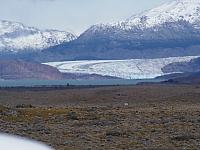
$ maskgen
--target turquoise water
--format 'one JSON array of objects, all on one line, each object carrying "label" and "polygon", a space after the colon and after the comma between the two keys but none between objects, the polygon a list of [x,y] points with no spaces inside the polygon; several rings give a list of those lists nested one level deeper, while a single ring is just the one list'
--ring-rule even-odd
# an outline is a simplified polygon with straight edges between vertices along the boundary
[{"label": "turquoise water", "polygon": [[52,80],[54,81],[48,80],[0,80],[0,87],[22,87],[20,86],[26,87],[43,86],[64,86],[69,84],[70,85],[105,85],[135,85],[142,82],[159,82],[162,80],[154,79],[134,80],[129,80],[117,79],[113,79],[111,80]]}]

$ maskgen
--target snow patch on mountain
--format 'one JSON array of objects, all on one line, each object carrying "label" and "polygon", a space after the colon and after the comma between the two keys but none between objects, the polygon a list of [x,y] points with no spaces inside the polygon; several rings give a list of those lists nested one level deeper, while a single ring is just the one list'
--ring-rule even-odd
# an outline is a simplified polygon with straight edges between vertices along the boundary
[{"label": "snow patch on mountain", "polygon": [[0,51],[12,52],[16,52],[30,50],[40,50],[53,46],[58,45],[64,42],[68,42],[73,40],[77,38],[76,36],[71,33],[63,31],[51,30],[40,30],[36,28],[24,26],[23,24],[15,22],[5,21],[0,21]]},{"label": "snow patch on mountain", "polygon": [[150,59],[140,59],[120,60],[102,60],[74,61],[56,62],[52,62],[46,63],[44,64],[49,65],[55,67],[60,71],[66,73],[81,73],[94,74],[112,76],[127,79],[137,79],[154,78],[165,74],[162,70],[163,67],[169,64],[176,62],[188,62],[193,59],[199,57],[197,56],[188,56],[186,57],[172,57],[168,58]]}]

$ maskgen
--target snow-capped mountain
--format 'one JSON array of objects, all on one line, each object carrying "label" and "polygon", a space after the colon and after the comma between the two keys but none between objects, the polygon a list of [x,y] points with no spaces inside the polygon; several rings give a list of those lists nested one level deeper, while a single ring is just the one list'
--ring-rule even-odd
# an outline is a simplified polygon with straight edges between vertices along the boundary
[{"label": "snow-capped mountain", "polygon": [[200,20],[200,1],[198,0],[177,0],[167,3],[164,4],[160,6],[150,10],[137,15],[135,15],[125,21],[118,24],[121,28],[126,29],[130,29],[134,27],[135,26],[140,26],[142,29],[142,27],[147,28],[153,27],[157,25],[160,25],[166,22],[176,22],[182,20],[186,21],[190,23],[195,27],[199,28],[200,26],[199,22]]},{"label": "snow-capped mountain", "polygon": [[102,30],[102,28],[106,28],[110,27],[117,28],[124,30],[134,30],[136,27],[141,29],[145,29],[150,28],[161,25],[168,22],[169,23],[183,21],[187,22],[191,24],[196,28],[200,28],[200,0],[174,0],[174,1],[166,3],[162,5],[152,9],[132,16],[124,21],[119,22],[115,23],[104,24],[100,24],[92,27],[93,30]]},{"label": "snow-capped mountain", "polygon": [[63,31],[51,30],[40,30],[36,28],[24,26],[23,24],[15,22],[7,21],[2,20],[4,21],[0,21],[0,51],[3,52],[15,52],[34,51],[40,50],[51,47],[52,46],[58,45],[64,42],[68,42],[73,40],[77,37],[71,33]]},{"label": "snow-capped mountain", "polygon": [[[8,27],[5,25],[0,25],[0,29],[4,31],[0,31],[0,47],[6,47],[8,51],[16,51],[30,49],[42,50],[41,53],[35,53],[31,55],[28,54],[24,55],[12,55],[12,57],[19,59],[43,62],[71,60],[108,60],[112,59],[121,60],[121,59],[160,58],[186,56],[200,56],[200,0],[173,0],[175,1],[168,2],[162,5],[135,15],[123,21],[113,23],[94,25],[83,33],[77,38],[71,34],[57,31],[41,31],[34,28],[28,28],[16,23],[12,26]],[[0,59],[11,57],[6,55],[0,55]],[[1,24],[9,24],[9,22],[5,22]],[[24,32],[21,32],[22,28]],[[14,32],[12,32],[14,28]]]},{"label": "snow-capped mountain", "polygon": [[50,48],[48,52],[53,52],[56,48],[56,51],[62,54],[57,53],[57,58],[50,61],[69,59],[67,60],[94,59],[121,59],[144,58],[155,58],[168,57],[185,56],[200,55],[200,0],[175,0],[152,9],[138,14],[134,15],[126,20],[115,23],[101,24],[95,25],[88,29],[75,40],[69,43],[54,47],[53,49]]},{"label": "snow-capped mountain", "polygon": [[[114,23],[102,24],[95,25],[90,28],[81,36],[87,39],[93,35],[97,36],[99,35],[116,40],[121,40],[125,39],[129,40],[153,40],[176,39],[174,40],[181,39],[189,39],[192,37],[199,37],[200,21],[200,0],[176,0],[169,2],[165,3],[162,5],[157,7],[132,16],[124,21]],[[141,45],[144,44],[140,41],[134,43],[136,44],[141,43]],[[187,32],[187,38],[182,35],[186,35]]]}]

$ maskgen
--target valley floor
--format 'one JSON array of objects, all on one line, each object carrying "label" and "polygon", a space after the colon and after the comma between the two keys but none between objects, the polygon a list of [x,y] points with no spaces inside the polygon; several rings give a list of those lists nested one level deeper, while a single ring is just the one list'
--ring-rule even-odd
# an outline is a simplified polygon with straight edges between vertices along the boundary
[{"label": "valley floor", "polygon": [[17,88],[0,89],[0,132],[16,134],[42,141],[53,147],[57,150],[80,149],[139,149],[193,149],[200,149],[200,86],[196,85],[139,85],[137,86],[89,87],[83,88],[79,87],[75,88],[45,88],[15,89]]}]

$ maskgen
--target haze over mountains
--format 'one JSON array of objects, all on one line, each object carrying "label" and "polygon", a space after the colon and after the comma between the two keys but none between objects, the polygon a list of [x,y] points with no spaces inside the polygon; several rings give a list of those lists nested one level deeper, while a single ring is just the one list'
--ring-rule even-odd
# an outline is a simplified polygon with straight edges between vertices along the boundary
[{"label": "haze over mountains", "polygon": [[[200,56],[200,0],[175,0],[152,9],[135,15],[123,21],[114,23],[94,25],[87,30],[78,37],[68,32],[53,30],[48,30],[42,31],[32,27],[27,27],[22,24],[8,21],[0,21],[0,59],[5,60],[19,60],[42,63],[56,61],[81,60],[112,60],[135,59],[154,59],[172,57],[176,57],[181,59],[182,56]],[[177,70],[168,63],[167,66],[162,66],[165,68],[158,68],[161,69],[168,69]],[[189,66],[184,66],[182,70]]]}]

